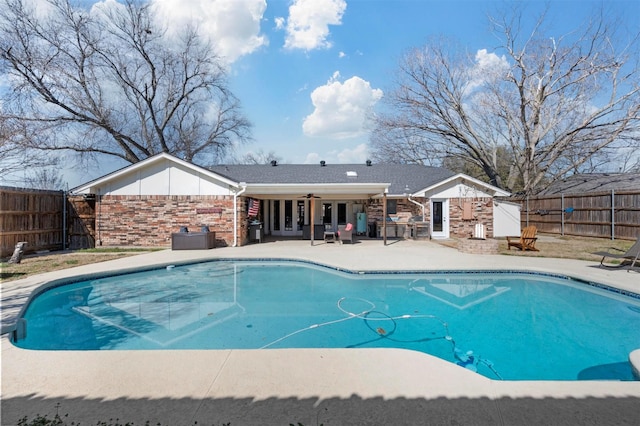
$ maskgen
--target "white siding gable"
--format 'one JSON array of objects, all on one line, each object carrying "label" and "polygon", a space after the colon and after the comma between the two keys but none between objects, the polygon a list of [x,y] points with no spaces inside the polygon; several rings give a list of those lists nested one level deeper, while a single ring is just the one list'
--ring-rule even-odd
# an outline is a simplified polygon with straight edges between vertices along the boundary
[{"label": "white siding gable", "polygon": [[492,197],[492,195],[478,188],[475,188],[465,184],[461,183],[456,183],[452,182],[452,185],[447,187],[437,189],[439,190],[429,197],[434,198],[469,198]]},{"label": "white siding gable", "polygon": [[508,192],[492,186],[478,180],[462,174],[459,174],[449,179],[445,180],[430,187],[418,191],[413,195],[419,197],[444,199],[459,198],[472,198],[502,196],[509,196]]},{"label": "white siding gable", "polygon": [[114,180],[108,184],[103,195],[228,195],[232,193],[226,184],[196,171],[170,161],[166,160],[161,162],[153,163],[146,167]]},{"label": "white siding gable", "polygon": [[233,195],[232,189],[236,184],[207,170],[175,158],[165,154],[162,154],[145,162],[138,163],[80,187],[76,188],[77,193],[95,193],[103,195],[129,195],[133,196],[150,195]]}]

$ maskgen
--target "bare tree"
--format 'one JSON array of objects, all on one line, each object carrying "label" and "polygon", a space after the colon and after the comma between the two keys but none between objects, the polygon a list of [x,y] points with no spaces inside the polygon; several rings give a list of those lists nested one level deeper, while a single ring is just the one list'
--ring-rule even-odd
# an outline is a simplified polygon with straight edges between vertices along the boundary
[{"label": "bare tree", "polygon": [[608,163],[616,166],[616,167],[605,170],[611,172],[626,173],[640,173],[640,152],[636,149],[623,149],[617,151],[615,161]]},{"label": "bare tree", "polygon": [[402,127],[384,126],[379,125],[371,136],[370,143],[372,148],[371,159],[378,163],[420,164],[421,165],[436,166],[441,165],[444,155],[437,144],[431,143],[428,137],[415,129],[406,128]]},{"label": "bare tree", "polygon": [[[633,145],[637,147],[640,128],[640,94],[638,57],[638,33],[625,40],[617,31],[622,29],[599,15],[581,29],[559,37],[550,37],[544,32],[545,14],[539,18],[534,28],[527,32],[520,27],[522,10],[491,21],[494,31],[502,43],[497,55],[481,50],[472,58],[459,46],[443,40],[434,40],[425,47],[411,51],[401,60],[395,89],[387,99],[390,113],[378,115],[372,144],[374,151],[379,152],[394,144],[409,146],[409,152],[417,151],[415,147],[405,144],[396,136],[411,134],[413,141],[420,140],[426,151],[451,158],[459,158],[482,169],[488,181],[502,188],[531,192],[546,181],[553,180],[578,168],[604,149]],[[500,149],[507,149],[512,160],[507,173],[500,171]]]},{"label": "bare tree", "polygon": [[63,190],[64,186],[63,177],[59,169],[56,169],[52,167],[46,168],[39,168],[32,171],[25,179],[25,186],[29,188],[48,190]]},{"label": "bare tree", "polygon": [[29,135],[23,123],[11,121],[5,118],[0,110],[0,180],[1,184],[10,184],[14,185],[22,183],[26,172],[38,168],[52,166],[56,164],[57,158],[37,150],[29,149],[25,149],[21,142],[29,139]]},{"label": "bare tree", "polygon": [[6,116],[11,123],[19,123],[29,129],[32,137],[22,141],[22,147],[46,150],[70,150],[81,153],[115,156],[132,163],[161,152],[166,152],[203,165],[213,164],[233,145],[250,139],[250,124],[242,115],[238,101],[228,89],[224,68],[209,44],[203,40],[193,28],[187,28],[176,36],[171,36],[158,24],[148,3],[126,0],[122,3],[101,3],[88,10],[74,7],[66,0],[49,0],[46,13],[29,7],[25,0],[0,0],[0,57],[9,74],[10,89],[3,100]]},{"label": "bare tree", "polygon": [[273,151],[265,152],[261,149],[256,152],[250,152],[241,157],[240,159],[235,161],[239,164],[252,164],[256,165],[263,164],[268,164],[274,161],[280,163],[284,160]]}]

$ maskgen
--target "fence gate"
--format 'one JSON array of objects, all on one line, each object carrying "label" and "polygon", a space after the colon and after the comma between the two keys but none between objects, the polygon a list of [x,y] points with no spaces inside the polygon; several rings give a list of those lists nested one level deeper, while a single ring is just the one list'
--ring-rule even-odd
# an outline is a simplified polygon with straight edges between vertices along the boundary
[{"label": "fence gate", "polygon": [[90,248],[95,248],[95,197],[79,196],[67,196],[68,205],[67,222],[67,234],[68,248],[74,250]]}]

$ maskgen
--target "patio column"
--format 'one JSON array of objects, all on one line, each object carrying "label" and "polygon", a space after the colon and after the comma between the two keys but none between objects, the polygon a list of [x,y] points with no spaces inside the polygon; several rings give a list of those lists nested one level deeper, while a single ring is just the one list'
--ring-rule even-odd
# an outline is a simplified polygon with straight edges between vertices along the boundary
[{"label": "patio column", "polygon": [[382,217],[383,223],[382,229],[383,235],[383,245],[387,246],[387,222],[386,218],[387,214],[387,191],[386,188],[383,194],[383,219]]},{"label": "patio column", "polygon": [[311,246],[315,245],[314,244],[314,227],[315,229],[314,222],[314,198],[313,194],[311,194],[310,201],[310,226]]}]

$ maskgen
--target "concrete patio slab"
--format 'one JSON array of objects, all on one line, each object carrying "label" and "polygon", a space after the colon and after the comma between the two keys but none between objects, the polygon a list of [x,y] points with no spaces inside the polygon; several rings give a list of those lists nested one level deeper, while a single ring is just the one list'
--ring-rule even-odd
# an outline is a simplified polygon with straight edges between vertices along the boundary
[{"label": "concrete patio slab", "polygon": [[[22,416],[69,414],[69,421],[91,424],[118,419],[121,423],[177,425],[209,424],[256,425],[272,424],[337,425],[427,424],[492,425],[546,424],[551,425],[640,424],[640,382],[599,382],[494,381],[426,354],[398,349],[295,349],[192,351],[30,351],[14,347],[4,334],[1,341],[2,353],[2,425],[15,425]],[[195,251],[162,251],[60,271],[2,284],[2,326],[10,326],[33,290],[53,280],[117,270],[220,258],[281,258],[300,259],[352,270],[437,270],[496,269],[542,271],[563,274],[636,292],[640,291],[639,274],[597,268],[594,262],[525,257],[469,255],[428,241],[393,241],[385,247],[381,241],[371,240],[352,245],[318,244],[313,246],[307,241],[276,241],[242,247]]]}]

